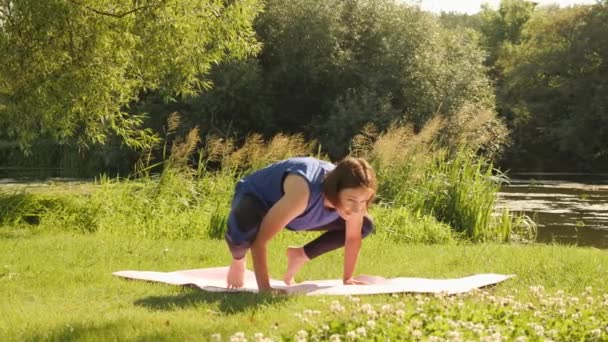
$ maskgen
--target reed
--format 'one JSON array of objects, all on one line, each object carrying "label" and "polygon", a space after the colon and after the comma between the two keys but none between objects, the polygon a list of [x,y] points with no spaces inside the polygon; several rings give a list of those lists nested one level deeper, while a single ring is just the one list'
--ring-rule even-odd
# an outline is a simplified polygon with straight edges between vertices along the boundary
[{"label": "reed", "polygon": [[[117,235],[159,238],[187,239],[192,238],[221,239],[225,231],[235,184],[241,177],[271,163],[294,156],[313,155],[323,158],[315,141],[308,142],[300,135],[291,136],[280,134],[267,141],[259,135],[251,135],[239,148],[234,141],[209,136],[201,145],[198,129],[193,129],[183,137],[174,136],[180,117],[174,113],[169,119],[165,141],[144,152],[133,175],[125,179],[103,176],[96,180],[96,190],[85,193],[46,197],[27,194],[3,194],[0,198],[0,215],[3,224],[35,226],[44,230],[99,231]],[[377,205],[372,209],[378,233],[386,239],[401,242],[446,243],[461,239],[476,241],[528,241],[534,239],[536,227],[530,218],[505,211],[497,214],[494,210],[496,196],[505,177],[493,167],[490,161],[460,139],[446,139],[443,134],[449,126],[452,137],[467,136],[455,131],[452,121],[437,117],[417,132],[411,125],[394,125],[384,132],[379,132],[372,126],[368,126],[352,141],[353,154],[367,158],[376,169],[380,184]],[[161,160],[155,161],[153,155],[162,155]],[[480,127],[461,123],[460,127]],[[452,141],[460,141],[458,146],[451,146]]]},{"label": "reed", "polygon": [[[438,221],[448,225],[463,238],[475,241],[498,241],[505,242],[513,240],[521,241],[534,239],[536,228],[532,220],[524,215],[505,212],[497,219],[494,209],[497,194],[506,178],[500,171],[495,169],[489,158],[478,152],[489,140],[479,137],[470,144],[472,132],[477,132],[484,124],[466,122],[475,120],[475,116],[470,115],[472,108],[463,109],[464,113],[448,119],[438,116],[431,120],[421,129],[416,132],[412,125],[394,125],[384,132],[378,133],[373,126],[366,126],[361,133],[353,139],[352,150],[355,154],[367,158],[376,169],[380,183],[378,198],[395,210],[404,207],[411,211],[434,216]],[[486,122],[492,122],[490,112],[485,110],[480,117]]]}]

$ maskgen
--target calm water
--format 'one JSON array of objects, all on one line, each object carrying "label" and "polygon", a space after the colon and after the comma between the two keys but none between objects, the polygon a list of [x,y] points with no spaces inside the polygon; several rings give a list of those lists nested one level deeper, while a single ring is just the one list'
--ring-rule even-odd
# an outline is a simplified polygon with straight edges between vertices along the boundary
[{"label": "calm water", "polygon": [[582,246],[592,246],[600,248],[608,248],[608,174],[594,175],[545,173],[547,174],[510,174],[512,179],[509,185],[504,186],[499,196],[497,207],[502,208],[506,207],[512,210],[524,212],[533,218],[538,225],[538,242],[552,242]]}]

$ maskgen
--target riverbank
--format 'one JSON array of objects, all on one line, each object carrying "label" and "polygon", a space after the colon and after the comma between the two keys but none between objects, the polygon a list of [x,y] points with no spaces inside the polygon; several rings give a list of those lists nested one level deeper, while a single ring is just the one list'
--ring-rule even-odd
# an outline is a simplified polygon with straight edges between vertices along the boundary
[{"label": "riverbank", "polygon": [[[338,334],[343,341],[356,335],[370,339],[413,339],[433,336],[445,340],[515,339],[522,336],[530,340],[549,338],[555,340],[604,340],[608,338],[605,324],[608,320],[608,254],[602,250],[552,245],[465,244],[431,245],[392,243],[374,235],[364,242],[357,273],[396,277],[456,277],[489,272],[518,275],[505,282],[476,294],[443,298],[431,296],[394,295],[364,296],[354,298],[332,297],[268,296],[208,293],[195,289],[120,279],[111,275],[113,271],[128,269],[167,271],[228,265],[229,256],[224,243],[218,240],[187,240],[128,238],[106,234],[34,233],[26,230],[14,230],[0,238],[0,293],[4,299],[0,304],[0,341],[29,340],[209,340],[221,334],[221,340],[238,339],[241,332],[250,342],[256,333],[278,340],[290,340],[297,336],[313,340],[313,334],[323,340]],[[341,252],[334,252],[306,265],[295,280],[333,278],[340,277],[342,265]],[[288,245],[303,243],[309,235],[284,232],[269,247],[271,276],[280,279],[285,263],[284,250]]]}]

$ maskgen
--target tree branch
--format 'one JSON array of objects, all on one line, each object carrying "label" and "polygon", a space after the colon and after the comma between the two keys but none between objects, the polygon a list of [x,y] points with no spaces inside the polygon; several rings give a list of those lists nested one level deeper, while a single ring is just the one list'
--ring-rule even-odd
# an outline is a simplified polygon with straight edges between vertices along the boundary
[{"label": "tree branch", "polygon": [[79,3],[74,0],[70,0],[68,1],[74,4],[85,8],[97,14],[117,18],[121,18],[138,11],[148,8],[160,7],[160,5],[145,5],[137,7],[134,8],[128,11],[120,13],[116,13],[99,10],[83,4]]}]

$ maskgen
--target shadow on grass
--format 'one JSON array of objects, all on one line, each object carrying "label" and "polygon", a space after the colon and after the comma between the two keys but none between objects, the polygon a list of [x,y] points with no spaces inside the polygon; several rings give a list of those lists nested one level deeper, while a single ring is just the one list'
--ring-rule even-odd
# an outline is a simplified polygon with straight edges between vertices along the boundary
[{"label": "shadow on grass", "polygon": [[214,304],[219,303],[219,310],[224,313],[231,314],[242,312],[252,308],[255,309],[262,306],[284,302],[288,300],[288,295],[259,294],[244,292],[211,292],[203,291],[195,287],[187,287],[184,293],[178,295],[166,296],[152,296],[141,299],[134,302],[135,305],[156,310],[165,310],[169,311],[179,309],[197,306],[201,304]]},{"label": "shadow on grass", "polygon": [[[62,324],[51,330],[37,332],[34,334],[26,337],[25,340],[30,341],[118,341],[126,339],[125,336],[131,332],[132,327],[127,321],[116,321],[118,322],[98,323],[74,323]],[[138,332],[137,337],[137,341],[173,341],[177,339],[170,330],[168,331]]]}]

